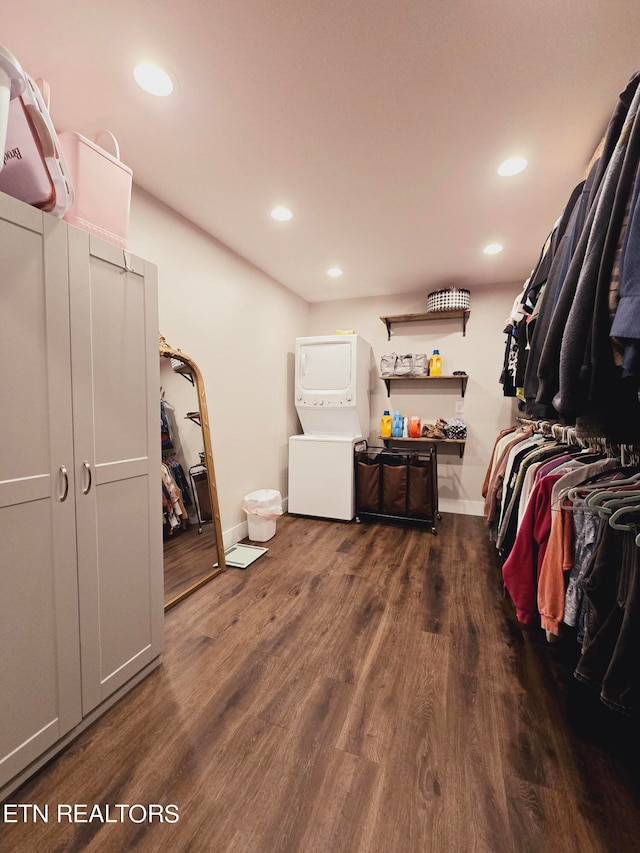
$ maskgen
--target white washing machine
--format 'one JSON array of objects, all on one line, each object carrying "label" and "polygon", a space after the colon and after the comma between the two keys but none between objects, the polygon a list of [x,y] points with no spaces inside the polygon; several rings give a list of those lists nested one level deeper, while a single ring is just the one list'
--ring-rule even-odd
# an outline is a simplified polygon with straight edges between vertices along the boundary
[{"label": "white washing machine", "polygon": [[289,513],[339,520],[351,521],[355,514],[354,446],[362,441],[362,437],[331,435],[297,435],[289,438],[289,460],[288,509]]},{"label": "white washing machine", "polygon": [[297,338],[295,352],[295,406],[305,434],[289,437],[289,489],[288,512],[295,514],[350,521],[355,515],[354,472],[354,447],[369,431],[369,393],[371,358],[371,345],[357,334]]}]

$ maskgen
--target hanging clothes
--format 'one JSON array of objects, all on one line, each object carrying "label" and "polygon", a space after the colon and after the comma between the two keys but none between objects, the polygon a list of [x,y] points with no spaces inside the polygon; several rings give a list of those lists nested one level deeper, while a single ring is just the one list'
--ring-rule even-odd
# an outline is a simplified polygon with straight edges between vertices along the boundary
[{"label": "hanging clothes", "polygon": [[639,195],[640,133],[640,73],[636,73],[621,94],[610,121],[599,156],[595,157],[585,181],[574,189],[560,219],[554,227],[522,295],[520,321],[512,310],[514,323],[508,331],[503,372],[505,393],[523,398],[525,411],[532,417],[562,417],[566,423],[575,423],[583,436],[600,435],[619,442],[633,443],[640,434],[640,405],[637,398],[640,379],[640,223]]},{"label": "hanging clothes", "polygon": [[605,523],[584,583],[587,606],[582,653],[574,673],[577,679],[597,690],[602,701],[611,709],[632,717],[640,717],[640,668],[638,664],[638,650],[640,646],[640,550],[635,542],[636,529],[630,532],[614,530]]},{"label": "hanging clothes", "polygon": [[502,378],[504,395],[518,397],[530,418],[551,418],[576,427],[555,437],[556,451],[548,437],[535,439],[542,430],[516,430],[498,435],[484,485],[485,515],[501,557],[504,584],[521,623],[540,626],[550,640],[577,642],[580,651],[574,674],[578,681],[597,690],[603,703],[620,714],[640,716],[640,668],[637,661],[640,638],[640,476],[635,468],[623,466],[612,446],[640,444],[640,72],[635,74],[620,95],[602,144],[584,179],[573,191],[513,309],[505,329],[507,333]]},{"label": "hanging clothes", "polygon": [[513,547],[503,566],[502,573],[505,586],[516,608],[517,617],[520,622],[527,625],[531,624],[537,612],[536,600],[537,594],[537,583],[545,553],[551,527],[551,492],[553,484],[560,479],[561,475],[555,474],[541,479],[534,489],[515,539]]},{"label": "hanging clothes", "polygon": [[190,487],[184,469],[182,465],[175,456],[169,456],[164,461],[169,467],[170,473],[174,480],[182,495],[184,506],[188,509],[194,505]]},{"label": "hanging clothes", "polygon": [[189,524],[189,510],[195,506],[193,500],[192,493],[182,466],[174,456],[164,458],[162,465],[163,517],[163,530],[164,536],[171,535],[179,529],[186,529]]},{"label": "hanging clothes", "polygon": [[[638,88],[629,109],[626,122],[605,174],[596,203],[584,257],[571,306],[563,332],[560,353],[559,386],[556,408],[573,423],[578,416],[600,419],[602,423],[601,433],[621,440],[634,439],[619,431],[627,429],[620,421],[633,415],[625,397],[626,386],[615,363],[609,337],[609,289],[615,254],[625,209],[640,155],[640,88]],[[604,346],[593,347],[594,342],[602,341],[602,328],[606,328]],[[635,425],[639,424],[640,411],[636,400]]]},{"label": "hanging clothes", "polygon": [[173,439],[170,421],[168,417],[164,400],[160,399],[160,421],[161,441],[162,451],[167,452],[174,449]]},{"label": "hanging clothes", "polygon": [[[554,486],[551,496],[551,525],[549,537],[550,543],[541,565],[538,579],[537,606],[543,629],[556,636],[560,635],[560,625],[564,620],[567,594],[572,598],[571,609],[579,609],[581,596],[578,577],[585,571],[590,554],[589,536],[598,530],[595,513],[585,514],[584,501],[580,500],[581,516],[573,512],[573,504],[565,498],[570,489],[619,466],[618,460],[605,458],[585,463],[575,460],[577,466],[564,473]],[[574,585],[570,593],[565,593],[568,571],[574,579]]]},{"label": "hanging clothes", "polygon": [[496,459],[489,475],[487,491],[484,508],[484,516],[489,527],[496,530],[502,503],[502,494],[505,476],[511,450],[519,444],[532,438],[534,431],[532,427],[517,430],[512,434],[507,434],[497,442],[495,451]]},{"label": "hanging clothes", "polygon": [[[577,438],[574,430],[560,430],[556,440],[544,435],[542,443],[532,443],[531,429],[514,430],[498,435],[485,481],[491,486],[505,451],[500,452],[500,444],[511,445],[513,468],[507,476],[524,481],[521,491],[504,489],[498,498],[512,504],[511,521],[516,520],[516,535],[512,545],[502,542],[504,588],[514,604],[518,620],[525,625],[540,625],[550,641],[565,637],[580,644],[580,653],[574,674],[577,680],[597,690],[604,705],[628,716],[640,716],[640,669],[637,665],[637,650],[640,646],[640,476],[637,467],[621,467],[620,460],[571,443]],[[615,509],[633,521],[622,530],[612,528]],[[498,507],[494,514],[506,523],[508,516]],[[528,495],[524,482],[534,483]],[[525,502],[524,512],[518,501]]]},{"label": "hanging clothes", "polygon": [[[170,470],[166,463],[162,463],[162,483],[169,497],[171,505],[172,515],[179,525],[179,520],[183,514],[183,506],[181,493],[171,474]],[[171,526],[177,526],[175,523]]]},{"label": "hanging clothes", "polygon": [[494,444],[490,460],[485,476],[481,493],[483,498],[487,497],[492,470],[496,460],[498,451],[498,447],[502,439],[508,435],[512,434],[517,430],[517,426],[511,426],[501,431],[498,435]]}]

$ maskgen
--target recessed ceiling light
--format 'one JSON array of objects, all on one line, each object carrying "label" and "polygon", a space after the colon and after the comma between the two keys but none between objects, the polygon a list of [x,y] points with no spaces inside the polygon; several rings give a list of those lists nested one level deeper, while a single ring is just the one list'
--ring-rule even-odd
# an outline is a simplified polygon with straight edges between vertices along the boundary
[{"label": "recessed ceiling light", "polygon": [[158,66],[147,62],[143,62],[135,66],[133,73],[137,84],[145,91],[150,94],[161,97],[170,95],[173,91],[174,86],[171,78],[168,73]]},{"label": "recessed ceiling light", "polygon": [[503,251],[503,246],[497,243],[493,243],[486,246],[483,250],[484,254],[491,255],[497,254]]},{"label": "recessed ceiling light", "polygon": [[327,274],[332,277],[337,277],[342,276],[343,272],[340,268],[334,267],[331,268],[327,270]]},{"label": "recessed ceiling light", "polygon": [[512,176],[520,173],[527,167],[528,163],[526,159],[519,156],[508,158],[508,159],[501,163],[497,170],[498,174],[502,176]]},{"label": "recessed ceiling light", "polygon": [[271,212],[271,217],[276,220],[281,221],[287,221],[291,219],[293,215],[291,211],[287,208],[282,206],[276,206]]}]

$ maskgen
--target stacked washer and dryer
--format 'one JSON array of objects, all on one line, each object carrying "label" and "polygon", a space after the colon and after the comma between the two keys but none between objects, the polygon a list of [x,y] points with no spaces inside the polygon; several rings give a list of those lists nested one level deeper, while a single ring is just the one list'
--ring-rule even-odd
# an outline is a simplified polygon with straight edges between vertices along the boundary
[{"label": "stacked washer and dryer", "polygon": [[339,520],[352,520],[355,514],[354,446],[369,436],[369,402],[371,345],[357,334],[297,338],[295,349],[295,405],[304,433],[289,438],[289,494],[288,509],[290,513]]}]

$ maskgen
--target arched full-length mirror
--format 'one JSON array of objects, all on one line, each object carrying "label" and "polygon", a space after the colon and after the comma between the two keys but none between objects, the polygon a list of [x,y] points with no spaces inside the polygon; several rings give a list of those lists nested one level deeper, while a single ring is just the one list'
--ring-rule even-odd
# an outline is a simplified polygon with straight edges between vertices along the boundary
[{"label": "arched full-length mirror", "polygon": [[197,364],[181,350],[171,347],[160,334],[159,351],[161,362],[161,414],[163,485],[163,519],[165,594],[165,611],[226,569],[204,382]]}]

